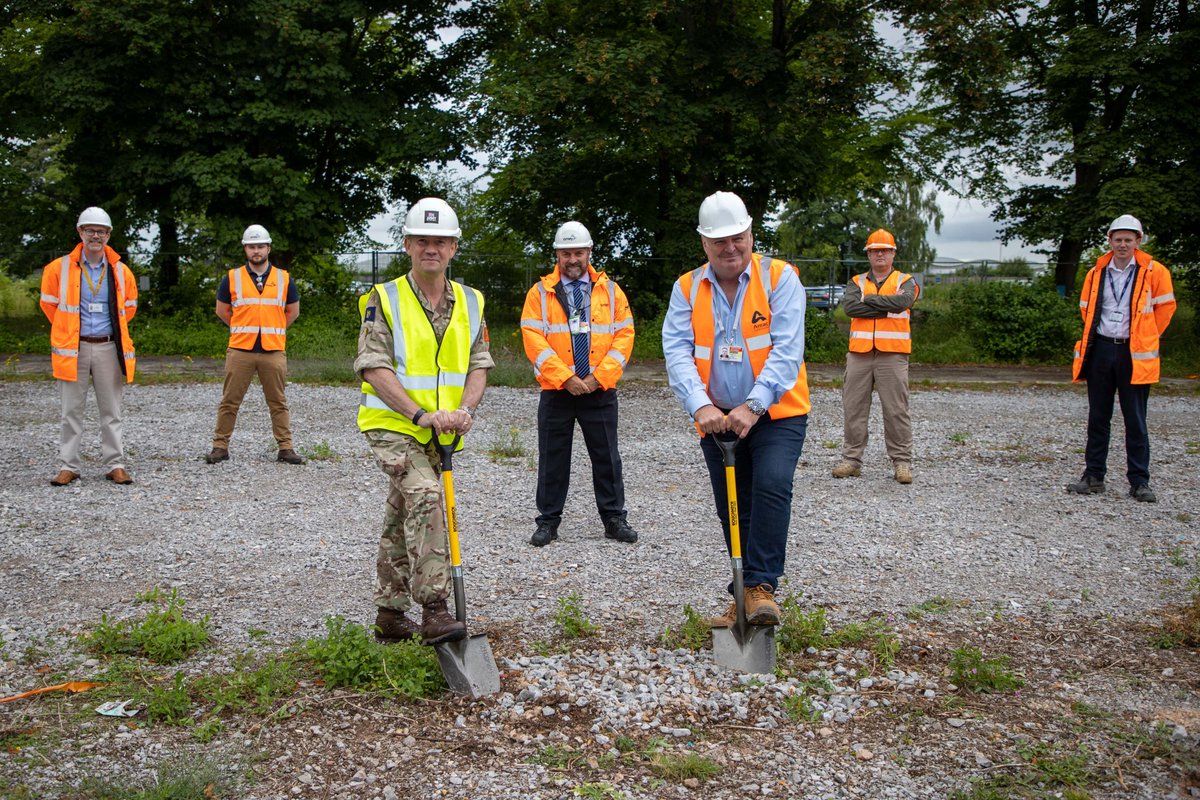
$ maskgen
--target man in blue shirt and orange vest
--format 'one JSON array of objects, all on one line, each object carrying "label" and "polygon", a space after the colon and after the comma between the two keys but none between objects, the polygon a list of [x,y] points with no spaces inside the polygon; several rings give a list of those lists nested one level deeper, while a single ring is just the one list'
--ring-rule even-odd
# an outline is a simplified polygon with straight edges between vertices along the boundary
[{"label": "man in blue shirt and orange vest", "polygon": [[60,391],[62,422],[58,472],[50,484],[63,487],[81,477],[80,451],[84,408],[90,384],[94,386],[100,418],[101,460],[108,480],[125,485],[133,482],[123,462],[122,405],[124,385],[134,380],[135,352],[127,325],[137,311],[138,289],[133,274],[107,242],[112,230],[111,218],[102,208],[89,207],[79,215],[76,228],[82,242],[69,254],[46,265],[42,273],[40,305],[51,324],[52,369]]},{"label": "man in blue shirt and orange vest", "polygon": [[[492,366],[482,293],[446,277],[461,234],[457,213],[441,198],[423,198],[410,207],[404,223],[404,248],[413,265],[406,275],[375,287],[366,299],[354,368],[363,381],[357,423],[389,481],[387,507],[376,559],[376,639],[392,643],[419,635],[425,645],[460,640],[465,636],[466,626],[447,610],[451,572],[440,475],[441,461],[434,436],[445,445],[469,433]],[[415,604],[423,610],[420,626],[405,614]]]},{"label": "man in blue shirt and orange vest", "polygon": [[294,449],[285,389],[287,377],[286,339],[287,329],[299,315],[298,291],[288,272],[269,263],[272,239],[264,226],[254,224],[245,230],[241,240],[248,263],[229,271],[218,287],[215,314],[231,329],[226,357],[223,395],[218,411],[211,452],[204,457],[208,464],[229,460],[229,443],[243,398],[254,376],[258,375],[271,418],[273,434],[278,446],[277,461],[301,465],[305,461]]},{"label": "man in blue shirt and orange vest", "polygon": [[617,442],[618,405],[616,385],[631,357],[635,332],[628,302],[622,289],[603,272],[598,272],[590,262],[593,241],[587,228],[577,221],[563,223],[555,235],[556,267],[528,291],[521,322],[523,345],[541,389],[538,411],[539,460],[536,499],[538,513],[531,545],[541,547],[558,538],[558,530],[569,486],[574,428],[578,421],[591,461],[596,504],[608,539],[634,544],[639,536],[627,523],[621,460]]},{"label": "man in blue shirt and orange vest", "polygon": [[[701,434],[701,445],[728,551],[730,542],[725,466],[714,434],[734,433],[740,440],[736,447],[736,484],[742,541],[745,614],[751,625],[778,625],[781,611],[773,596],[784,570],[794,475],[805,437],[810,403],[804,356],[805,293],[793,265],[753,252],[752,219],[737,194],[717,191],[701,203],[698,230],[708,262],[676,280],[661,333],[670,386]],[[736,600],[722,616],[709,620],[714,627],[734,624]]]},{"label": "man in blue shirt and orange vest", "polygon": [[863,456],[868,440],[868,425],[873,391],[878,392],[882,408],[886,450],[893,467],[895,480],[902,484],[912,484],[913,441],[909,403],[908,365],[911,350],[910,310],[921,293],[914,276],[892,269],[897,247],[893,234],[880,228],[868,236],[866,247],[871,269],[858,275],[847,285],[842,304],[851,324],[843,390],[844,436],[842,460],[831,472],[836,479],[860,476]]},{"label": "man in blue shirt and orange vest", "polygon": [[1140,502],[1156,502],[1156,496],[1149,484],[1149,440],[1146,416],[1150,385],[1158,382],[1160,373],[1160,336],[1167,328],[1176,308],[1170,271],[1140,248],[1144,233],[1139,219],[1127,214],[1117,217],[1108,228],[1109,251],[1101,256],[1085,277],[1080,300],[1083,328],[1082,338],[1074,345],[1073,382],[1086,381],[1089,404],[1084,472],[1080,480],[1065,487],[1068,492],[1080,494],[1103,493],[1115,395],[1119,400],[1124,421],[1128,479],[1132,498]]}]

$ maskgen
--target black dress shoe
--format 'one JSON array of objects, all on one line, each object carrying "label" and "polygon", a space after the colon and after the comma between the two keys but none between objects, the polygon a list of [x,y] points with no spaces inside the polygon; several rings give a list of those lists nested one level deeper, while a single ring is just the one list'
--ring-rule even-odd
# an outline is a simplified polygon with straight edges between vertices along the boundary
[{"label": "black dress shoe", "polygon": [[530,539],[530,544],[537,547],[541,547],[546,545],[558,538],[557,528],[549,523],[539,523],[535,532]]}]

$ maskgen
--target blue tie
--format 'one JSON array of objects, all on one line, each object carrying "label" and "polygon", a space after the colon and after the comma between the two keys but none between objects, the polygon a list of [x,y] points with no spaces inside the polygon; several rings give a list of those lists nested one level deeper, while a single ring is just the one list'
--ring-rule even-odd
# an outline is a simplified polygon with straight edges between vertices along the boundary
[{"label": "blue tie", "polygon": [[[575,333],[572,338],[573,351],[576,376],[581,379],[585,377],[590,373],[589,355],[589,333]],[[586,308],[582,289],[583,281],[573,281],[572,298],[574,307],[580,321],[590,320],[590,314]]]}]

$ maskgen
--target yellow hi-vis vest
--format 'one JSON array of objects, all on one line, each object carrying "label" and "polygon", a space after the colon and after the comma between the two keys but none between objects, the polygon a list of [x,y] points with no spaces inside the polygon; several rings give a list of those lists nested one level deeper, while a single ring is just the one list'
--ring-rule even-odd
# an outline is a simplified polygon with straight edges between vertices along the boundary
[{"label": "yellow hi-vis vest", "polygon": [[[377,287],[381,310],[393,334],[393,363],[397,378],[411,399],[425,411],[455,410],[460,407],[469,366],[472,346],[482,327],[484,301],[480,292],[455,282],[450,282],[455,298],[449,326],[439,344],[429,318],[405,275]],[[432,429],[422,427],[389,407],[370,384],[364,381],[357,421],[360,431],[381,429],[403,433],[424,444],[432,440]],[[453,440],[453,434],[440,436],[443,445]]]}]

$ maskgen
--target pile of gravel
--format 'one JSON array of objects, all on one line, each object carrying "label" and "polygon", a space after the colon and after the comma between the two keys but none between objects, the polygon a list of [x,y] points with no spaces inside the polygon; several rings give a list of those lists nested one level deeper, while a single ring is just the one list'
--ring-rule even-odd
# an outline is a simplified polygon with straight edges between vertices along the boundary
[{"label": "pile of gravel", "polygon": [[[586,732],[586,745],[604,753],[622,731],[688,742],[707,729],[772,731],[777,748],[759,764],[728,763],[730,774],[760,777],[705,791],[705,796],[939,797],[962,785],[962,773],[906,770],[897,758],[882,759],[851,735],[855,718],[898,694],[938,697],[942,675],[918,669],[861,677],[867,654],[812,652],[813,674],[752,680],[714,666],[710,655],[658,647],[664,628],[681,624],[685,604],[706,615],[724,610],[728,565],[695,432],[666,386],[648,383],[622,387],[620,432],[630,522],[642,538],[633,546],[606,540],[594,507],[586,451],[576,436],[570,497],[557,543],[533,549],[537,391],[489,389],[465,451],[454,462],[471,627],[499,631],[494,646],[506,676],[501,695],[461,706],[461,735],[484,743],[490,737],[535,748],[553,740],[557,729]],[[134,385],[125,394],[125,435],[133,486],[115,487],[96,464],[95,411],[89,408],[84,479],[62,489],[47,484],[56,469],[59,417],[53,383],[1,382],[0,455],[8,477],[0,489],[0,641],[0,697],[31,688],[30,658],[88,677],[89,668],[70,640],[100,620],[136,614],[135,595],[156,586],[177,589],[190,615],[209,615],[216,645],[185,663],[190,674],[223,667],[241,650],[279,646],[319,634],[328,615],[372,623],[371,587],[386,484],[355,425],[357,390],[293,384],[288,391],[298,450],[314,456],[303,468],[276,463],[265,404],[253,388],[242,409],[228,463],[204,464],[221,389],[217,384]],[[1126,495],[1118,414],[1107,495],[1069,497],[1062,487],[1081,473],[1086,399],[1079,390],[1011,388],[914,392],[915,484],[901,487],[890,478],[877,407],[862,478],[834,480],[841,438],[840,393],[816,387],[804,455],[797,471],[785,590],[843,622],[878,615],[895,623],[932,597],[951,598],[960,616],[1017,614],[1053,623],[1072,618],[1136,619],[1185,595],[1182,583],[1163,585],[1171,560],[1195,559],[1200,471],[1199,397],[1151,396],[1150,423],[1156,505],[1138,504]],[[344,773],[336,776],[309,770],[291,742],[266,783],[246,796],[404,797],[428,785],[428,796],[556,798],[572,794],[561,776],[538,766],[480,757],[477,769],[381,726],[373,744],[355,720]],[[30,767],[0,752],[0,775],[32,782],[46,798],[58,796],[81,775],[142,776],[187,740],[139,727],[123,730],[102,721],[62,741],[63,758]],[[532,643],[554,639],[558,600],[573,594],[613,647],[540,657]],[[404,755],[446,767],[445,780],[397,784],[386,764],[406,764]],[[787,716],[787,699],[820,680],[831,688],[811,697],[817,723],[799,728]],[[34,712],[26,702],[0,706],[0,724]],[[493,461],[488,454],[515,440],[526,454]],[[263,731],[252,742],[267,749],[278,732]],[[317,739],[336,751],[339,733],[325,731]],[[988,760],[977,753],[961,753],[968,768]],[[220,745],[236,753],[247,744],[232,736]],[[1138,696],[1115,701],[1137,710]]]}]

